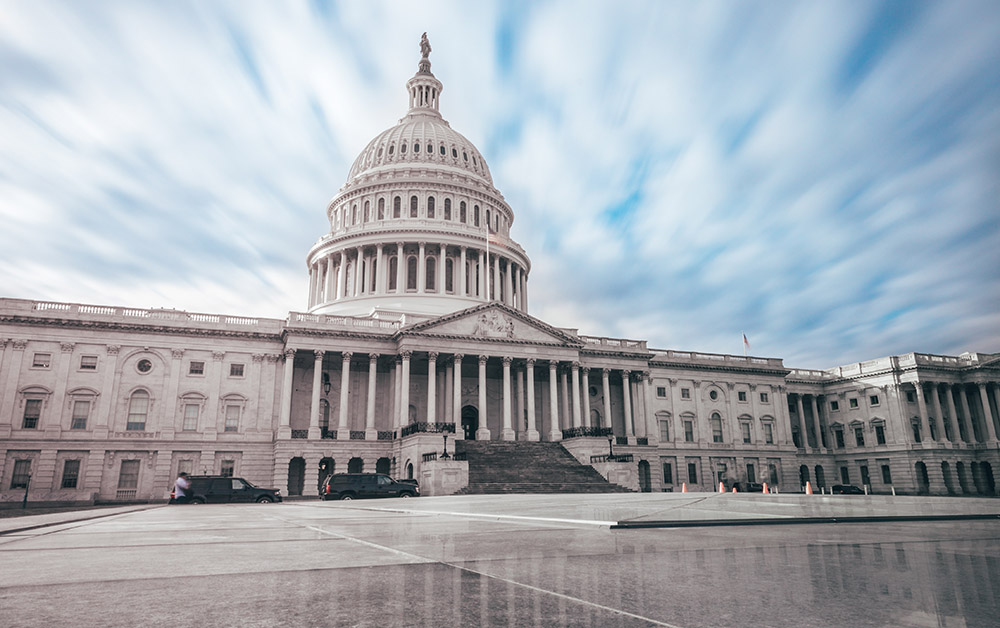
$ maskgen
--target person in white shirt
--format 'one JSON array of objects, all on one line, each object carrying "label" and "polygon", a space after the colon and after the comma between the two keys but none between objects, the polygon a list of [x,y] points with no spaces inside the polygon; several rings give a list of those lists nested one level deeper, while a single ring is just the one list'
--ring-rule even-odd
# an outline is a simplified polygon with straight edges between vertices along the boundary
[{"label": "person in white shirt", "polygon": [[190,494],[191,483],[186,472],[180,472],[175,483],[174,494],[174,503],[181,504],[187,503],[191,495]]}]

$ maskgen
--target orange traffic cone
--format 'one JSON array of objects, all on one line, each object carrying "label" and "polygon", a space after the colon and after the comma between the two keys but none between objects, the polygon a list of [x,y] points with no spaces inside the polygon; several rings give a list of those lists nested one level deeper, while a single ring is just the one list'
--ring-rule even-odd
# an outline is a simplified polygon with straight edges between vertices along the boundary
[{"label": "orange traffic cone", "polygon": [[732,489],[733,494],[734,493],[737,493],[737,487],[734,485]]},{"label": "orange traffic cone", "polygon": [[725,491],[724,484],[721,480],[719,483],[719,487],[718,492],[720,493],[724,493]]},{"label": "orange traffic cone", "polygon": [[683,483],[682,484],[682,493],[687,493],[688,491],[686,483],[687,482]]},{"label": "orange traffic cone", "polygon": [[762,492],[764,494],[768,494],[769,492],[768,486],[766,482],[763,483]]},{"label": "orange traffic cone", "polygon": [[805,494],[808,495],[813,495],[813,490],[809,481],[806,482],[805,490]]}]

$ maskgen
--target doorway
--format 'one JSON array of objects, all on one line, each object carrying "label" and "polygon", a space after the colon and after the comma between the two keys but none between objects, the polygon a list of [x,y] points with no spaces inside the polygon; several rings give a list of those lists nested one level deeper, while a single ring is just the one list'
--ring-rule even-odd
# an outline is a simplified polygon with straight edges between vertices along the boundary
[{"label": "doorway", "polygon": [[294,457],[289,461],[288,470],[288,495],[303,495],[305,472],[305,460],[301,457]]},{"label": "doorway", "polygon": [[652,492],[651,483],[649,462],[642,460],[638,463],[639,480],[640,492]]},{"label": "doorway", "polygon": [[462,408],[461,416],[462,426],[464,433],[464,438],[467,440],[475,440],[476,431],[479,429],[478,410],[473,406],[469,405]]}]

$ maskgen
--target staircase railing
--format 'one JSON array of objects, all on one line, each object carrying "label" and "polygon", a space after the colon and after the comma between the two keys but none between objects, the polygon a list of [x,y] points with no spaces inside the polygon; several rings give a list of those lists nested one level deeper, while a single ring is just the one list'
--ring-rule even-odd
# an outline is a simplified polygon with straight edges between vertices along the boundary
[{"label": "staircase railing", "polygon": [[591,464],[610,462],[618,462],[629,463],[633,462],[633,454],[615,454],[613,455],[591,455],[590,460]]},{"label": "staircase railing", "polygon": [[593,427],[585,426],[583,427],[575,427],[562,430],[563,439],[566,439],[580,437],[600,437],[605,438],[614,434],[611,427]]}]

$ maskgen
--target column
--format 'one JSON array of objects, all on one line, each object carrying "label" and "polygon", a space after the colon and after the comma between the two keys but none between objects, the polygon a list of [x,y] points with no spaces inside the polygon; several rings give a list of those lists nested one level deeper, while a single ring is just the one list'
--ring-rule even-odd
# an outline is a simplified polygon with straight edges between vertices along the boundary
[{"label": "column", "polygon": [[313,307],[315,300],[316,273],[314,265],[310,265],[309,270],[309,296],[308,300],[307,307],[311,309]]},{"label": "column", "polygon": [[[179,386],[179,381],[182,369],[183,349],[172,349],[169,376],[165,401],[166,408],[164,412],[165,420],[163,424],[164,431],[163,438],[172,437],[175,430],[179,431],[183,427],[177,425],[178,414],[177,409]],[[250,397],[246,416],[254,418],[247,422],[247,428],[256,427],[259,403],[258,398],[261,392],[260,382],[260,368],[263,358],[263,354],[252,354],[251,386],[255,394]]]},{"label": "column", "polygon": [[512,395],[511,384],[511,374],[510,370],[512,358],[505,356],[502,358],[503,372],[503,389],[502,393],[503,401],[503,424],[502,439],[508,441],[515,440],[515,432],[512,427],[511,408],[511,399]]},{"label": "column", "polygon": [[531,441],[537,441],[541,439],[536,425],[535,402],[534,375],[534,370],[535,359],[529,358],[526,363],[527,398],[526,402],[527,408],[527,427],[526,440]]},{"label": "column", "polygon": [[463,354],[455,354],[454,358],[453,379],[453,384],[452,388],[453,400],[452,419],[456,429],[455,438],[464,438],[464,433],[461,421],[461,378]]},{"label": "column", "polygon": [[501,283],[499,261],[499,254],[494,253],[492,262],[493,272],[493,279],[492,288],[490,292],[490,300],[498,301],[500,297]]},{"label": "column", "polygon": [[590,367],[582,367],[581,371],[582,377],[582,394],[583,398],[582,419],[582,426],[597,427],[592,425],[591,424],[591,416],[590,398],[589,389],[590,391],[589,377]]},{"label": "column", "polygon": [[394,376],[393,383],[394,389],[393,404],[393,411],[391,421],[393,430],[397,430],[401,428],[402,412],[400,408],[402,389],[402,356],[396,355],[394,361]]},{"label": "column", "polygon": [[430,423],[436,423],[436,373],[437,365],[436,361],[438,356],[438,352],[428,352],[427,398],[426,422]]},{"label": "column", "polygon": [[556,374],[557,364],[555,361],[549,361],[549,368],[550,412],[550,440],[554,442],[561,440],[561,432],[559,424],[559,410],[557,398],[558,393],[557,378]]},{"label": "column", "polygon": [[314,356],[313,375],[312,384],[310,408],[309,430],[308,435],[308,439],[316,439],[320,438],[319,416],[320,412],[319,404],[320,400],[322,366],[324,354],[323,350],[314,350]]},{"label": "column", "polygon": [[515,398],[514,421],[514,432],[522,434],[521,438],[524,439],[523,431],[526,430],[525,417],[526,419],[524,376],[524,371],[519,368],[514,372],[515,382]]},{"label": "column", "polygon": [[507,262],[507,272],[504,279],[504,286],[505,290],[504,299],[504,303],[512,307],[514,303],[513,294],[513,281],[512,277],[513,267],[509,259]]},{"label": "column", "polygon": [[404,427],[409,424],[409,408],[410,378],[410,359],[412,355],[412,351],[401,351],[402,364],[400,388],[400,428]]},{"label": "column", "polygon": [[335,301],[339,297],[339,293],[337,291],[337,283],[339,271],[339,268],[334,260],[334,256],[331,255],[327,257],[329,270],[327,277],[326,300],[329,302]]},{"label": "column", "polygon": [[781,385],[777,387],[778,398],[777,401],[778,405],[775,408],[777,426],[779,431],[778,438],[781,438],[777,442],[787,445],[793,444],[791,433],[791,419],[788,404],[788,395],[786,386]]},{"label": "column", "polygon": [[355,269],[354,288],[353,295],[356,297],[362,295],[363,281],[362,265],[363,257],[363,247],[358,246],[356,250],[356,260]]},{"label": "column", "polygon": [[634,429],[637,437],[643,437],[648,439],[648,435],[646,423],[646,413],[645,402],[642,390],[642,382],[644,378],[644,373],[640,371],[634,374],[631,391],[634,404]]},{"label": "column", "polygon": [[983,411],[983,416],[986,427],[987,443],[992,443],[998,440],[992,412],[989,401],[989,397],[986,384],[978,381],[977,385],[979,389]]},{"label": "column", "polygon": [[643,372],[643,393],[645,420],[647,428],[646,431],[648,440],[648,444],[653,445],[657,443],[659,438],[659,432],[656,420],[655,415],[652,411],[652,382],[651,371]]},{"label": "column", "polygon": [[380,354],[374,352],[369,354],[369,366],[365,434],[365,440],[377,440],[377,430],[375,426],[375,408],[377,377],[377,362]]},{"label": "column", "polygon": [[459,288],[458,294],[461,296],[467,296],[468,292],[467,279],[467,266],[466,253],[467,247],[461,245],[460,250],[460,264],[458,269],[456,269],[459,276],[458,284]]},{"label": "column", "polygon": [[397,270],[396,293],[399,294],[405,292],[405,273],[406,261],[404,257],[404,247],[402,242],[397,242]]},{"label": "column", "polygon": [[282,353],[285,361],[283,372],[281,395],[279,438],[290,438],[291,434],[290,429],[290,415],[291,405],[292,383],[295,349],[287,349]]},{"label": "column", "polygon": [[581,411],[580,388],[580,362],[573,362],[571,366],[572,390],[572,427],[577,428],[581,427]]},{"label": "column", "polygon": [[[939,394],[939,383],[935,382],[930,382],[930,392],[932,396],[932,405],[935,415],[935,419],[941,427],[942,432],[939,440],[947,440],[954,441],[955,435],[954,430],[945,430],[946,421],[943,415]],[[949,431],[952,433],[950,438],[947,436]]]},{"label": "column", "polygon": [[572,427],[572,412],[570,403],[568,374],[569,370],[565,365],[560,370],[560,383],[561,405],[562,412],[565,416],[560,415],[560,429],[567,429]]},{"label": "column", "polygon": [[[447,248],[445,244],[441,244],[439,247],[438,270],[438,275],[436,287],[436,292],[439,294],[446,294],[446,266]],[[455,285],[455,277],[453,271],[453,289]]]},{"label": "column", "polygon": [[611,420],[611,412],[610,389],[609,381],[610,369],[606,368],[602,368],[602,385],[604,414],[604,420],[606,427],[613,430],[613,424]]},{"label": "column", "polygon": [[488,359],[487,355],[480,355],[478,359],[479,368],[478,373],[478,393],[479,415],[479,427],[476,433],[476,440],[491,440],[490,432],[488,428],[487,415],[486,367]]},{"label": "column", "polygon": [[812,422],[816,439],[816,444],[818,448],[822,447],[822,436],[820,431],[822,428],[819,419],[819,414],[817,400],[815,394],[810,395],[810,400],[812,415]]},{"label": "column", "polygon": [[971,442],[979,442],[979,430],[977,430],[974,418],[971,413],[970,407],[968,401],[968,396],[966,388],[964,384],[959,384],[958,388],[959,400],[963,415],[966,419],[969,430],[968,435]]},{"label": "column", "polygon": [[320,302],[323,303],[331,300],[328,288],[333,271],[330,256],[323,257],[324,274],[322,276],[322,284],[320,292],[321,296]]},{"label": "column", "polygon": [[449,423],[453,414],[452,404],[453,396],[453,366],[451,362],[445,362],[444,376],[443,407],[441,414],[441,423]]},{"label": "column", "polygon": [[337,433],[337,440],[349,440],[348,412],[349,396],[349,388],[350,364],[352,356],[352,352],[342,352],[342,359],[339,411],[339,415]]},{"label": "column", "polygon": [[418,266],[417,271],[417,292],[421,294],[426,293],[426,242],[419,242]]},{"label": "column", "polygon": [[[954,442],[958,442],[962,440],[968,441],[967,437],[968,432],[962,430],[956,410],[956,406],[954,400],[954,390],[952,384],[946,384],[945,387],[948,411],[953,427]],[[962,438],[963,431],[966,435],[966,439]]]},{"label": "column", "polygon": [[383,244],[379,243],[376,248],[376,285],[375,294],[380,295],[385,294],[386,290],[386,274],[383,250]]},{"label": "column", "polygon": [[340,299],[344,297],[346,292],[345,281],[346,258],[345,254],[341,251],[340,260],[337,270],[337,278],[336,299]]},{"label": "column", "polygon": [[484,301],[488,300],[488,296],[486,279],[487,275],[484,258],[484,250],[478,250],[478,260],[477,275],[479,282],[478,298]]},{"label": "column", "polygon": [[521,307],[521,310],[527,314],[528,308],[528,298],[527,285],[526,278],[527,280],[527,275],[526,271],[522,271]]},{"label": "column", "polygon": [[801,393],[796,393],[797,410],[802,438],[802,446],[804,449],[811,446],[809,439],[809,434],[807,430],[807,424],[805,420],[804,407]]},{"label": "column", "polygon": [[629,439],[629,443],[633,445],[635,436],[634,432],[630,390],[631,374],[629,370],[622,370],[622,376],[623,398],[624,407],[623,407],[626,435]]},{"label": "column", "polygon": [[923,443],[932,440],[929,426],[928,415],[924,394],[922,382],[914,382],[918,403],[918,407],[921,426],[921,439]]}]

